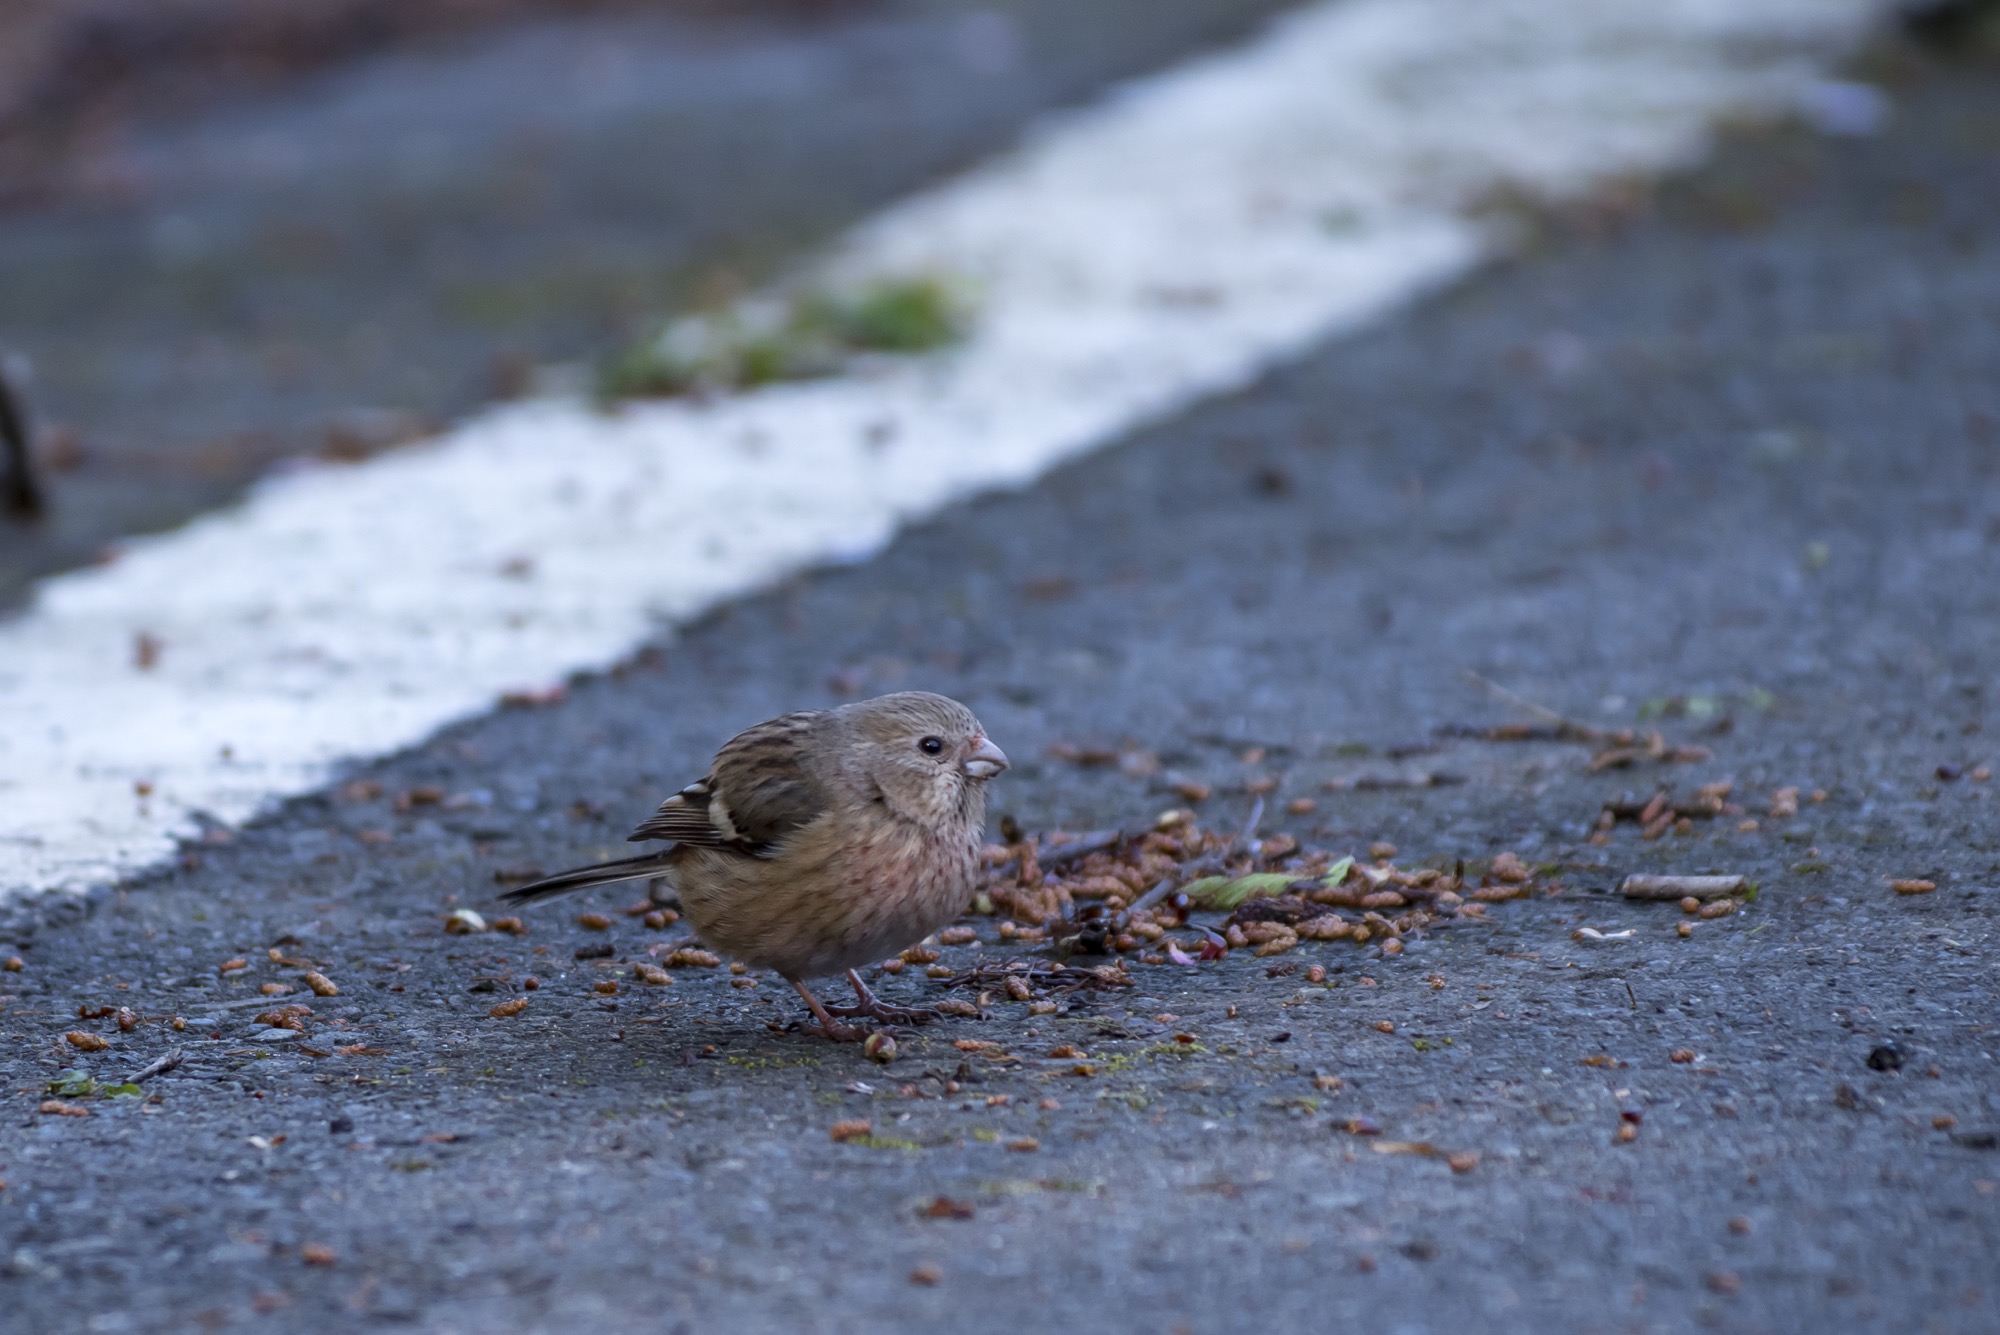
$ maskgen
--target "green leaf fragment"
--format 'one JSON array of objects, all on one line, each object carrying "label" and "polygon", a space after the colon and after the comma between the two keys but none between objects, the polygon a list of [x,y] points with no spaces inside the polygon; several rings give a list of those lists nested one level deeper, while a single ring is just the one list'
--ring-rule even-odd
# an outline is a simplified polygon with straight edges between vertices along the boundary
[{"label": "green leaf fragment", "polygon": [[[1214,876],[1199,878],[1182,888],[1195,904],[1206,909],[1232,909],[1251,899],[1283,894],[1294,884],[1305,878],[1289,872],[1264,872],[1235,877]],[[1353,857],[1347,857],[1334,864],[1318,881],[1324,886],[1337,886],[1346,878],[1354,863]]]},{"label": "green leaf fragment", "polygon": [[46,1087],[49,1093],[69,1097],[84,1097],[97,1093],[99,1088],[98,1082],[83,1068],[73,1068],[59,1073]]},{"label": "green leaf fragment", "polygon": [[1188,884],[1185,888],[1190,900],[1202,907],[1212,909],[1233,909],[1249,899],[1280,894],[1298,878],[1290,873],[1254,873],[1239,877],[1204,877]]}]

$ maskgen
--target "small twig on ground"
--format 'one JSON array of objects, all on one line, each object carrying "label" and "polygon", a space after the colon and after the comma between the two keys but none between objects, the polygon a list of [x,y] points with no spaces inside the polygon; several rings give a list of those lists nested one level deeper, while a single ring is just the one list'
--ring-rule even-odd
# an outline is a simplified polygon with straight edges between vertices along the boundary
[{"label": "small twig on ground", "polygon": [[1010,977],[1021,978],[1052,992],[1065,993],[1092,987],[1101,989],[1134,986],[1134,981],[1120,964],[1086,968],[1071,967],[1062,964],[1026,963],[1017,960],[1006,962],[982,961],[963,973],[937,981],[946,989],[955,989],[966,986],[987,987],[1001,985]]},{"label": "small twig on ground", "polygon": [[1628,899],[1661,900],[1677,900],[1689,897],[1700,899],[1720,898],[1736,894],[1746,883],[1743,875],[1651,875],[1635,874],[1627,876],[1621,884],[1621,894]]},{"label": "small twig on ground", "polygon": [[1519,695],[1475,672],[1468,670],[1464,673],[1468,680],[1482,687],[1513,706],[1542,720],[1556,730],[1558,737],[1594,742],[1602,740],[1605,736],[1602,730],[1578,723],[1548,708]]},{"label": "small twig on ground", "polygon": [[174,1048],[154,1060],[127,1078],[129,1083],[136,1084],[178,1068],[185,1060],[185,1048]]}]

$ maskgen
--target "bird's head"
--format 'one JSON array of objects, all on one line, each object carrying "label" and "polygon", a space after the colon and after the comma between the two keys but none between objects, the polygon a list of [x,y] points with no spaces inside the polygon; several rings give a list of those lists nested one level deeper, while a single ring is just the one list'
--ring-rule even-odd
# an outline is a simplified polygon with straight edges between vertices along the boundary
[{"label": "bird's head", "polygon": [[900,692],[846,706],[841,710],[861,776],[879,792],[884,802],[901,816],[928,826],[968,820],[983,821],[985,781],[1007,768],[1007,757],[988,737],[974,714],[961,703],[930,692]]}]

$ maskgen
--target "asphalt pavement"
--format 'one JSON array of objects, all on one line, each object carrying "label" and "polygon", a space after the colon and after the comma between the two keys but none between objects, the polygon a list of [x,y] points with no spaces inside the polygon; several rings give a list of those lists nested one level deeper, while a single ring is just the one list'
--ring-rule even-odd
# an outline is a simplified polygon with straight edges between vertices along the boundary
[{"label": "asphalt pavement", "polygon": [[183,115],[149,115],[105,126],[96,152],[64,193],[0,214],[0,353],[30,367],[30,402],[46,433],[52,510],[39,526],[0,522],[0,607],[17,602],[34,577],[87,563],[124,536],[167,528],[231,500],[260,475],[296,457],[359,458],[421,436],[486,403],[547,384],[549,366],[581,373],[673,312],[738,297],[879,207],[1006,147],[1033,118],[1252,31],[1282,0],[1104,0],[1083,10],[1045,0],[863,0],[803,6],[709,7],[540,20],[392,51]]},{"label": "asphalt pavement", "polygon": [[[1524,212],[1520,255],[1422,307],[1015,493],[956,508],[864,565],[816,572],[726,610],[555,702],[461,726],[67,915],[15,918],[0,980],[0,1301],[15,1329],[833,1330],[1994,1330],[2000,1312],[2000,1067],[1994,1062],[2000,863],[1989,712],[2000,686],[2000,224],[1992,199],[2000,100],[1994,69],[1883,47],[1856,67],[1894,99],[1881,134],[1829,139],[1799,127],[1735,134],[1701,171],[1557,216]],[[680,968],[669,988],[634,983],[633,965],[684,934],[624,914],[629,891],[530,914],[524,935],[447,933],[455,909],[494,915],[499,880],[601,854],[738,727],[782,710],[910,686],[965,699],[1019,763],[995,785],[995,807],[1032,831],[1142,825],[1204,782],[1203,821],[1233,824],[1270,779],[1268,829],[1357,855],[1386,840],[1406,866],[1517,855],[1565,886],[1408,939],[1399,955],[1339,941],[1191,965],[1128,963],[1132,986],[1070,992],[1051,1013],[1007,998],[909,1037],[891,1066],[787,1028],[800,1008],[778,980]],[[1544,711],[1596,727],[1652,729],[1706,757],[1591,771],[1591,747],[1479,733]],[[1627,821],[1592,842],[1606,800],[1727,780],[1740,811],[1647,840]],[[1739,913],[1710,921],[1611,893],[1630,871],[1743,873],[1758,891]],[[49,1090],[69,1070],[112,1084],[176,1048],[186,1059],[127,1097]],[[977,943],[942,948],[946,963],[1037,957],[976,917]],[[1055,744],[1155,752],[1157,774],[1061,760]],[[945,988],[910,969],[878,981],[891,1000],[935,999]],[[251,1018],[290,1001],[312,1006],[298,1038]],[[1478,1158],[1463,1172],[1410,1146]],[[308,967],[339,994],[303,992]]]}]

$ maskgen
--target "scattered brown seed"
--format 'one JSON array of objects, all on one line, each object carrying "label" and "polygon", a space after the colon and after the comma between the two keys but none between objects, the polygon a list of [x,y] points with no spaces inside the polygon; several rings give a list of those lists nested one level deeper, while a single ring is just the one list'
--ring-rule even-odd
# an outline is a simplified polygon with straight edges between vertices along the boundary
[{"label": "scattered brown seed", "polygon": [[262,995],[269,996],[279,996],[287,994],[293,990],[289,984],[274,981],[261,984],[259,990]]},{"label": "scattered brown seed", "polygon": [[1752,818],[1739,821],[1737,828],[1739,832],[1756,832],[1761,828],[1759,820]]},{"label": "scattered brown seed", "polygon": [[77,1117],[87,1117],[91,1115],[90,1109],[77,1104],[51,1099],[39,1103],[38,1112],[44,1114]]},{"label": "scattered brown seed", "polygon": [[1037,1152],[1040,1148],[1040,1143],[1037,1138],[1030,1136],[1022,1136],[1006,1141],[1005,1148],[1010,1151],[1021,1153]]},{"label": "scattered brown seed", "polygon": [[6,958],[4,962],[0,962],[0,969],[9,972],[19,972],[25,969],[25,961],[19,956],[11,956]]},{"label": "scattered brown seed", "polygon": [[1739,1215],[1730,1218],[1727,1223],[1728,1231],[1732,1234],[1740,1236],[1748,1236],[1753,1230],[1753,1224],[1748,1216]]},{"label": "scattered brown seed", "polygon": [[1627,1122],[1619,1125],[1615,1138],[1618,1143],[1629,1143],[1636,1140],[1638,1132],[1636,1126]]},{"label": "scattered brown seed", "polygon": [[1351,1135],[1364,1136],[1380,1135],[1380,1126],[1372,1117],[1358,1116],[1346,1119],[1340,1125],[1340,1129]]},{"label": "scattered brown seed", "polygon": [[107,1040],[95,1034],[84,1031],[69,1031],[64,1036],[66,1041],[72,1046],[82,1051],[93,1052],[106,1050],[110,1046]]},{"label": "scattered brown seed", "polygon": [[333,981],[322,973],[310,970],[305,976],[306,983],[314,994],[323,997],[339,996],[339,988]]},{"label": "scattered brown seed", "polygon": [[613,925],[612,920],[609,916],[596,912],[587,912],[579,915],[576,919],[578,925],[588,930],[597,931],[607,930]]},{"label": "scattered brown seed", "polygon": [[1287,803],[1287,812],[1296,815],[1310,814],[1317,809],[1318,803],[1315,799],[1304,797],[1294,799]]},{"label": "scattered brown seed", "polygon": [[729,971],[732,975],[741,976],[748,972],[748,965],[740,961],[732,961],[729,966]]},{"label": "scattered brown seed", "polygon": [[1394,858],[1399,850],[1395,844],[1384,841],[1372,842],[1368,849],[1368,855],[1371,860],[1380,861],[1386,861]]},{"label": "scattered brown seed", "polygon": [[461,908],[453,911],[446,919],[443,929],[449,934],[478,934],[487,931],[489,927],[482,915],[471,909]]},{"label": "scattered brown seed", "polygon": [[541,985],[539,978],[531,975],[523,978],[522,985],[523,990],[528,991],[538,990]]},{"label": "scattered brown seed", "polygon": [[1770,799],[1769,814],[1774,819],[1786,819],[1797,815],[1799,803],[1799,789],[1795,787],[1786,787],[1775,791]]},{"label": "scattered brown seed", "polygon": [[954,976],[954,971],[948,966],[941,964],[934,964],[926,967],[926,976],[933,979],[946,979]]},{"label": "scattered brown seed", "polygon": [[331,1266],[337,1263],[338,1255],[334,1248],[324,1243],[315,1242],[303,1244],[300,1249],[301,1259],[307,1264],[319,1266]]},{"label": "scattered brown seed", "polygon": [[1477,1151],[1461,1151],[1448,1154],[1446,1160],[1452,1171],[1457,1174],[1465,1174],[1474,1171],[1478,1166],[1481,1156]]},{"label": "scattered brown seed", "polygon": [[830,1138],[838,1144],[853,1140],[872,1137],[872,1123],[866,1119],[850,1119],[835,1122],[829,1129]]},{"label": "scattered brown seed", "polygon": [[1401,953],[1404,944],[1398,939],[1392,938],[1382,944],[1381,949],[1383,954],[1392,956]]},{"label": "scattered brown seed", "polygon": [[1669,1053],[1670,1061],[1676,1064],[1689,1064],[1695,1060],[1695,1054],[1692,1050],[1684,1048],[1676,1048]]},{"label": "scattered brown seed", "polygon": [[528,1005],[528,998],[520,997],[497,1003],[489,1009],[489,1016],[493,1018],[507,1018],[520,1014]]},{"label": "scattered brown seed", "polygon": [[1323,983],[1327,975],[1324,966],[1315,964],[1309,967],[1306,976],[1308,982],[1315,984]]},{"label": "scattered brown seed", "polygon": [[[981,1011],[979,1006],[971,1002],[955,998],[949,998],[935,1003],[934,1009],[944,1014],[962,1018],[981,1018]],[[981,993],[983,1000],[988,994]]]},{"label": "scattered brown seed", "polygon": [[593,986],[593,992],[602,995],[615,995],[620,991],[619,983],[613,979],[603,979],[596,982]]},{"label": "scattered brown seed", "polygon": [[1708,1273],[1704,1280],[1707,1288],[1712,1292],[1722,1296],[1734,1296],[1741,1291],[1741,1279],[1737,1273],[1729,1270],[1719,1270]]},{"label": "scattered brown seed", "polygon": [[512,916],[495,919],[491,924],[491,930],[517,936],[523,936],[527,934],[527,926],[521,918]]},{"label": "scattered brown seed", "polygon": [[721,965],[720,957],[711,952],[693,947],[682,947],[674,950],[663,961],[666,967],[672,968],[685,967],[715,968]]},{"label": "scattered brown seed", "polygon": [[908,1275],[910,1283],[925,1287],[933,1287],[939,1284],[944,1276],[940,1267],[933,1263],[923,1263],[913,1268]]},{"label": "scattered brown seed", "polygon": [[938,939],[941,944],[947,946],[956,946],[976,943],[978,939],[977,930],[969,926],[950,927],[938,934]]},{"label": "scattered brown seed", "polygon": [[130,1032],[139,1025],[141,1021],[140,1017],[133,1009],[121,1007],[116,1013],[116,1021],[121,1032]]},{"label": "scattered brown seed", "polygon": [[730,978],[730,984],[733,988],[742,989],[755,988],[759,986],[759,981],[756,977],[744,976]]},{"label": "scattered brown seed", "polygon": [[1213,792],[1212,786],[1204,782],[1188,780],[1175,783],[1172,790],[1184,801],[1194,803],[1205,801]]},{"label": "scattered brown seed", "polygon": [[1920,879],[1892,880],[1891,887],[1894,892],[1901,895],[1914,895],[1930,893],[1936,889],[1935,883],[1929,880]]},{"label": "scattered brown seed", "polygon": [[1693,932],[1693,924],[1685,921],[1676,924],[1676,931],[1678,936],[1684,939],[1692,936]]},{"label": "scattered brown seed", "polygon": [[1680,899],[1678,906],[1682,912],[1691,915],[1699,912],[1702,906],[1702,901],[1694,896],[1690,895]]},{"label": "scattered brown seed", "polygon": [[634,976],[641,982],[654,986],[673,985],[673,977],[667,970],[648,963],[639,963],[634,965]]},{"label": "scattered brown seed", "polygon": [[1991,769],[1988,765],[1982,764],[1971,770],[1968,777],[1975,782],[1985,782],[1991,779],[1992,775]]},{"label": "scattered brown seed", "polygon": [[1358,1272],[1364,1274],[1373,1273],[1377,1267],[1376,1258],[1370,1254],[1363,1254],[1356,1257],[1355,1262],[1355,1267]]},{"label": "scattered brown seed", "polygon": [[647,912],[642,918],[643,926],[653,930],[662,930],[673,924],[678,918],[678,914],[671,914],[667,911],[655,909]]},{"label": "scattered brown seed", "polygon": [[225,974],[246,969],[250,966],[246,958],[237,957],[226,961],[218,966],[218,973]]},{"label": "scattered brown seed", "polygon": [[919,1212],[923,1217],[935,1219],[969,1219],[975,1217],[975,1209],[971,1204],[943,1196],[938,1196]]},{"label": "scattered brown seed", "polygon": [[1058,1009],[1058,1004],[1052,1000],[1042,999],[1031,1002],[1029,1006],[1029,1014],[1038,1015],[1054,1014]]},{"label": "scattered brown seed", "polygon": [[906,964],[926,965],[937,962],[940,958],[939,951],[920,945],[908,948],[900,953],[899,958]]},{"label": "scattered brown seed", "polygon": [[1950,1114],[1941,1114],[1933,1116],[1931,1120],[1932,1128],[1939,1130],[1949,1130],[1957,1125],[1957,1118]]},{"label": "scattered brown seed", "polygon": [[1321,1073],[1314,1076],[1314,1087],[1323,1092],[1334,1092],[1345,1088],[1346,1083],[1343,1078],[1335,1075]]},{"label": "scattered brown seed", "polygon": [[1393,1021],[1385,1019],[1376,1023],[1374,1027],[1379,1031],[1386,1034],[1394,1034],[1396,1027]]},{"label": "scattered brown seed", "polygon": [[1721,899],[1704,904],[1700,909],[1697,916],[1702,919],[1711,920],[1733,915],[1739,910],[1734,899]]},{"label": "scattered brown seed", "polygon": [[868,1060],[885,1065],[894,1061],[899,1054],[898,1045],[894,1037],[885,1032],[876,1032],[868,1036],[863,1045],[863,1053]]}]

